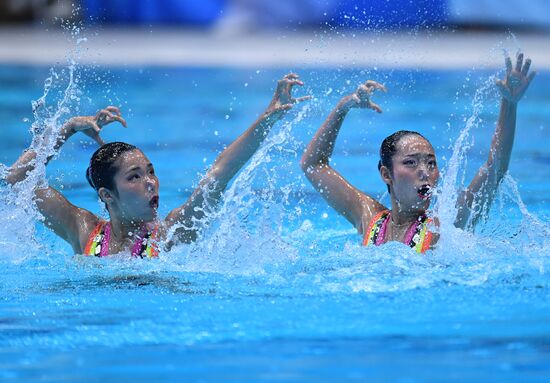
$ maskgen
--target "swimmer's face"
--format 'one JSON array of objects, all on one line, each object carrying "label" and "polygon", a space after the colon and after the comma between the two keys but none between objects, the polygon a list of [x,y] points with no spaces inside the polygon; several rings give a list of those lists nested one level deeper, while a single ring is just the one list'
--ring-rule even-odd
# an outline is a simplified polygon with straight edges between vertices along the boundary
[{"label": "swimmer's face", "polygon": [[392,158],[392,164],[393,168],[391,172],[387,171],[387,175],[382,174],[384,181],[390,186],[391,194],[405,211],[425,211],[429,206],[431,197],[431,193],[436,184],[439,177],[439,173],[434,150],[430,143],[423,138],[417,135],[407,135],[400,139],[396,146],[397,151]]},{"label": "swimmer's face", "polygon": [[159,201],[159,182],[154,170],[153,166],[149,160],[141,151],[136,149],[122,154],[116,163],[118,170],[114,177],[114,184],[116,188],[116,192],[112,199],[112,203],[116,205],[117,210],[121,213],[123,219],[130,220],[137,222],[141,221],[146,222],[154,220],[156,217]]}]

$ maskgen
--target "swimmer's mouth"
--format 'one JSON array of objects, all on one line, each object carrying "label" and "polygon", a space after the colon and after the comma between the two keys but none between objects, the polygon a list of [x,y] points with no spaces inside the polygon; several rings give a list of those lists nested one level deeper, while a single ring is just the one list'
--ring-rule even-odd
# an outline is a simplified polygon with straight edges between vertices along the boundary
[{"label": "swimmer's mouth", "polygon": [[425,199],[426,199],[430,198],[433,193],[433,188],[429,185],[425,184],[427,185],[423,185],[417,189],[417,192],[420,198]]},{"label": "swimmer's mouth", "polygon": [[152,197],[149,203],[152,208],[157,209],[159,205],[159,197],[157,196],[153,196],[155,197]]}]

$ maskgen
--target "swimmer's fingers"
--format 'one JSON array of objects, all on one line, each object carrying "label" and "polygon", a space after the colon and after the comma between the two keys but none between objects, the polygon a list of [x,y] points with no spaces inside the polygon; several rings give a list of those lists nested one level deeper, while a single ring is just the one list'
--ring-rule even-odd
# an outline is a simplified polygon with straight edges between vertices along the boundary
[{"label": "swimmer's fingers", "polygon": [[525,76],[527,76],[527,74],[529,71],[531,64],[531,59],[529,58],[528,57],[525,61],[525,63],[521,71],[521,73]]},{"label": "swimmer's fingers", "polygon": [[285,104],[278,106],[275,110],[275,112],[281,112],[291,110],[294,104],[290,103],[291,104]]},{"label": "swimmer's fingers", "polygon": [[529,72],[531,65],[531,60],[528,58],[524,61],[523,53],[519,53],[517,59],[515,68],[512,69],[511,61],[507,56],[506,61],[507,72],[505,80],[498,80],[495,82],[502,96],[503,97],[512,102],[517,103],[523,96],[536,74],[533,70],[530,74]]},{"label": "swimmer's fingers", "polygon": [[304,96],[293,99],[293,102],[296,103],[300,103],[300,102],[312,99],[312,96],[310,95],[306,95],[308,96]]},{"label": "swimmer's fingers", "polygon": [[369,108],[374,110],[378,113],[382,113],[382,109],[381,108],[378,104],[370,102],[369,106],[368,106]]},{"label": "swimmer's fingers", "polygon": [[387,93],[387,90],[384,85],[372,80],[368,80],[362,85],[364,85],[368,88],[371,89],[371,93],[374,90],[380,90],[384,92],[385,93]]},{"label": "swimmer's fingers", "polygon": [[105,108],[108,111],[116,115],[121,116],[122,116],[121,112],[119,108],[115,106],[109,106]]},{"label": "swimmer's fingers", "polygon": [[92,137],[98,144],[100,147],[104,145],[105,145],[105,143],[102,138],[101,138],[99,134],[97,134],[93,137]]},{"label": "swimmer's fingers", "polygon": [[356,91],[352,96],[352,98],[357,106],[361,108],[367,108],[372,109],[379,113],[383,113],[381,107],[377,104],[371,101],[371,96],[375,90],[381,90],[386,92],[386,89],[383,85],[371,80],[369,80],[358,87]]},{"label": "swimmer's fingers", "polygon": [[100,136],[99,134],[101,130],[100,126],[96,123],[92,121],[88,124],[87,129],[81,131],[86,135],[91,138],[99,144],[100,146],[104,145],[104,141],[103,140]]},{"label": "swimmer's fingers", "polygon": [[123,125],[125,127],[127,127],[126,121],[118,114],[112,112],[107,109],[104,109],[97,113],[96,118],[95,117],[98,127],[102,127],[106,125],[115,121],[117,121]]},{"label": "swimmer's fingers", "polygon": [[370,97],[373,93],[376,90],[380,90],[386,93],[387,91],[386,87],[382,84],[379,83],[372,80],[369,80],[359,86],[356,92],[359,96],[359,97],[364,98],[365,96],[370,98]]},{"label": "swimmer's fingers", "polygon": [[289,73],[277,82],[277,87],[273,98],[270,104],[269,108],[273,111],[277,111],[288,110],[294,104],[311,98],[311,96],[307,96],[296,98],[292,98],[292,89],[294,85],[303,86],[304,84],[299,78],[297,74],[293,73]]},{"label": "swimmer's fingers", "polygon": [[290,73],[286,75],[285,75],[282,80],[283,81],[290,85],[299,85],[301,86],[305,84],[300,80],[298,75],[294,73]]},{"label": "swimmer's fingers", "polygon": [[522,98],[536,74],[535,70],[534,72],[533,70],[526,78],[522,83],[521,87],[517,90],[516,100],[518,101]]},{"label": "swimmer's fingers", "polygon": [[97,118],[96,119],[98,123],[99,126],[102,127],[106,125],[115,121],[117,121],[123,125],[125,127],[127,127],[126,121],[118,114],[112,112],[107,109],[104,109],[99,113]]},{"label": "swimmer's fingers", "polygon": [[505,60],[506,72],[506,76],[509,76],[512,71],[512,62],[509,56],[507,55],[506,54]]},{"label": "swimmer's fingers", "polygon": [[281,79],[283,80],[279,80],[278,87],[278,89],[277,89],[279,93],[283,93],[290,94],[291,90],[294,85],[303,86],[304,84],[301,80],[295,79]]},{"label": "swimmer's fingers", "polygon": [[515,70],[519,72],[521,71],[523,64],[523,60],[524,56],[523,53],[519,53],[517,56],[517,58]]},{"label": "swimmer's fingers", "polygon": [[294,74],[295,73],[290,73],[286,75],[281,79],[277,81],[277,92],[280,93],[286,91],[290,91],[291,87],[294,85],[298,85],[302,86],[303,82],[298,79],[298,75]]},{"label": "swimmer's fingers", "polygon": [[355,93],[356,98],[361,106],[364,107],[368,107],[371,102],[370,100],[374,89],[373,87],[370,87],[365,84],[361,84],[358,88]]},{"label": "swimmer's fingers", "polygon": [[372,88],[365,85],[366,84],[361,84],[358,88],[356,92],[356,93],[360,100],[364,101],[369,100],[370,100],[370,96],[372,95],[373,90]]}]

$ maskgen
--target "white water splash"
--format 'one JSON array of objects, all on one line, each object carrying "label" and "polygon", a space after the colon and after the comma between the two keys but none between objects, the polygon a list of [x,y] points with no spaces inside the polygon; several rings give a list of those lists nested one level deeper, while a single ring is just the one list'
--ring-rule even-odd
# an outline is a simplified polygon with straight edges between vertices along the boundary
[{"label": "white water splash", "polygon": [[[44,249],[35,230],[35,224],[43,218],[37,210],[34,200],[34,191],[37,187],[44,188],[48,187],[46,175],[47,158],[56,156],[55,144],[60,131],[67,117],[75,115],[79,109],[81,90],[79,86],[78,66],[75,61],[79,53],[76,49],[68,55],[67,60],[69,64],[66,68],[51,68],[49,75],[44,82],[44,90],[41,97],[31,102],[34,119],[30,129],[32,136],[31,146],[27,149],[37,154],[32,163],[35,167],[27,175],[25,179],[12,186],[5,185],[6,190],[0,203],[0,213],[3,217],[3,224],[11,229],[0,234],[0,243],[12,257],[13,261],[21,261],[31,254],[36,253],[40,254]],[[73,29],[70,36],[75,40],[80,30]],[[5,165],[1,172],[5,175]]]},{"label": "white water splash", "polygon": [[[188,246],[180,246],[176,252],[186,254],[184,263],[186,271],[208,271],[253,274],[264,272],[263,266],[284,263],[297,258],[297,249],[289,244],[282,234],[286,222],[299,212],[289,208],[291,192],[295,189],[294,181],[288,181],[283,185],[281,180],[289,168],[297,167],[296,152],[297,148],[291,133],[294,126],[302,122],[309,110],[309,106],[303,106],[294,119],[283,124],[279,130],[270,134],[249,162],[235,178],[225,193],[221,204],[218,209],[209,206],[205,209],[208,213],[205,221],[195,223],[203,228],[200,240]],[[263,184],[259,189],[255,189],[254,184]]]},{"label": "white water splash", "polygon": [[465,188],[465,176],[467,165],[467,154],[472,146],[470,133],[477,128],[481,122],[480,117],[484,109],[488,91],[494,87],[494,78],[492,77],[483,83],[481,87],[477,89],[472,101],[472,113],[466,121],[465,127],[461,131],[453,146],[452,154],[447,167],[442,173],[441,179],[435,193],[436,201],[434,208],[435,215],[439,218],[440,225],[439,230],[441,237],[438,243],[438,248],[451,248],[458,249],[463,248],[464,244],[463,238],[466,233],[462,230],[456,228],[454,224],[458,213],[457,202],[460,194]]}]

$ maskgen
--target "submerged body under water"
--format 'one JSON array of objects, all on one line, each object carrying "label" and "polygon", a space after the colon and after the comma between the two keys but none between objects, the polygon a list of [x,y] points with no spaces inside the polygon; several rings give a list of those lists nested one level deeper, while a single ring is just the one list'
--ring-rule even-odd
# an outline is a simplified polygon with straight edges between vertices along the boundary
[{"label": "submerged body under water", "polygon": [[[227,190],[224,202],[196,244],[180,246],[154,260],[132,260],[127,253],[101,260],[72,254],[70,247],[41,226],[28,197],[16,198],[3,186],[0,210],[2,214],[0,300],[0,377],[4,381],[73,380],[96,381],[115,376],[122,380],[145,381],[175,378],[206,381],[458,381],[542,382],[550,380],[550,206],[550,167],[548,94],[542,92],[550,74],[540,72],[519,107],[516,139],[509,173],[487,218],[473,234],[452,228],[452,202],[458,188],[469,180],[486,159],[498,108],[497,92],[490,86],[492,73],[408,71],[301,70],[300,76],[315,99],[278,123],[262,147]],[[79,70],[67,98],[68,69],[1,66],[0,110],[4,127],[0,132],[0,162],[10,165],[31,140],[29,126],[34,122],[29,101],[41,98],[43,78],[50,78],[48,95],[36,114],[45,128],[60,109],[59,98],[72,114],[90,114],[109,103],[121,106],[130,128],[107,127],[103,135],[106,141],[122,140],[139,146],[152,161],[160,180],[160,214],[183,203],[204,171],[224,145],[245,129],[268,102],[278,71],[206,69]],[[361,248],[359,235],[321,199],[304,178],[298,164],[303,148],[338,98],[369,78],[385,83],[390,93],[376,96],[384,111],[381,116],[366,110],[352,110],[337,141],[333,164],[353,184],[389,202],[376,169],[379,143],[397,129],[418,130],[433,143],[443,174],[434,208],[442,219],[441,240],[436,250],[420,255],[400,243]],[[48,168],[48,183],[62,191],[74,204],[105,215],[93,190],[86,183],[84,173],[95,144],[75,135]]]}]

